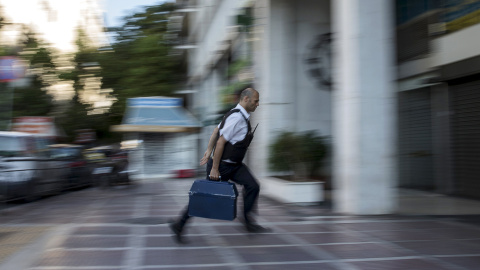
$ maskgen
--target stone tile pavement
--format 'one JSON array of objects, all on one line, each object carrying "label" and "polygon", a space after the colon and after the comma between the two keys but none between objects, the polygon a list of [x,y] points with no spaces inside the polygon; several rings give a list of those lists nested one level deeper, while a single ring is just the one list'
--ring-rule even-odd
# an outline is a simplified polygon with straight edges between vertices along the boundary
[{"label": "stone tile pavement", "polygon": [[437,269],[441,270],[480,269],[480,227],[448,218],[415,215],[389,216],[345,216],[332,214],[328,207],[284,205],[261,197],[259,203],[259,222],[274,229],[270,234],[247,234],[238,222],[219,221],[196,218],[187,227],[188,244],[181,245],[174,242],[167,226],[168,220],[177,216],[188,200],[187,192],[192,180],[168,179],[142,182],[134,187],[118,187],[107,190],[87,189],[44,199],[31,204],[23,205],[0,215],[0,269],[68,270],[107,269],[255,269],[343,269],[347,270],[366,269]]}]

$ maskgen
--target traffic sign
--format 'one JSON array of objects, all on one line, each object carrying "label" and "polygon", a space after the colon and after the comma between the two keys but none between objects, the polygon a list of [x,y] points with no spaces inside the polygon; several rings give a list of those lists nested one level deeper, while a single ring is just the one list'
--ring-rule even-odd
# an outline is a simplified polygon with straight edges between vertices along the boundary
[{"label": "traffic sign", "polygon": [[19,58],[11,56],[7,56],[5,57],[0,57],[0,82],[6,82],[15,80],[23,77],[25,72],[25,68],[22,62]]}]

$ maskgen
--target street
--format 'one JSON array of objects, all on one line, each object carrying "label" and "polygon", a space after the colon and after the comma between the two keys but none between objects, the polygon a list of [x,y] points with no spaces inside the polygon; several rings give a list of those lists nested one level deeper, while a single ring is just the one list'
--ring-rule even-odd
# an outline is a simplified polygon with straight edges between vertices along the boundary
[{"label": "street", "polygon": [[[261,197],[259,203],[259,223],[274,230],[270,233],[253,235],[246,233],[238,221],[222,221],[194,218],[187,228],[186,238],[189,242],[183,245],[174,242],[167,224],[168,220],[176,217],[188,201],[188,191],[193,179],[165,179],[144,181],[133,186],[120,186],[107,189],[89,188],[46,198],[27,204],[19,204],[2,211],[0,215],[0,269],[10,270],[15,269],[51,270],[58,269],[182,269],[353,269],[477,269],[480,264],[480,227],[450,219],[435,218],[424,216],[345,216],[333,214],[329,208],[321,205],[311,206],[286,205]],[[241,198],[238,203],[241,214]]]}]

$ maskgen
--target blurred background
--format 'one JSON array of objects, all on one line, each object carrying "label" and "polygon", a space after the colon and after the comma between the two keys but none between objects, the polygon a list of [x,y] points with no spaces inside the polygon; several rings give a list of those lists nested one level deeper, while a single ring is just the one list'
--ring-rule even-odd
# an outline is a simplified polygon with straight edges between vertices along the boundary
[{"label": "blurred background", "polygon": [[[48,158],[63,162],[71,156],[58,148],[81,149],[76,162],[68,168],[91,164],[84,177],[105,173],[129,174],[132,179],[167,177],[191,177],[203,174],[198,166],[212,131],[225,113],[236,105],[241,90],[251,86],[260,92],[260,107],[252,116],[253,126],[259,124],[246,161],[266,187],[272,178],[306,182],[321,182],[320,194],[323,201],[332,189],[334,208],[341,212],[360,214],[383,214],[398,210],[398,187],[479,199],[480,187],[477,182],[480,140],[479,80],[480,66],[480,0],[415,0],[369,1],[363,6],[350,5],[347,1],[278,0],[274,1],[227,0],[127,1],[95,0],[32,0],[26,1],[0,0],[0,129],[7,132],[18,131],[30,133],[46,141],[45,146],[33,149],[31,155],[48,152]],[[105,165],[87,154],[99,152],[112,164],[119,160],[129,165]],[[5,145],[4,157],[13,158]],[[107,167],[112,170],[95,170]]]}]

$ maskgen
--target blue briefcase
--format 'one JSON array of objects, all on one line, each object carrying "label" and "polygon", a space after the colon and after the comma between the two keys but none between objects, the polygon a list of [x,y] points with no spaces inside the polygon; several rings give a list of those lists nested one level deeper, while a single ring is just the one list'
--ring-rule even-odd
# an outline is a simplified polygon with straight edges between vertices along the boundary
[{"label": "blue briefcase", "polygon": [[188,212],[190,216],[200,217],[212,219],[228,220],[232,220],[236,218],[236,204],[238,193],[237,189],[234,183],[223,181],[199,180],[195,180],[189,192],[189,199]]}]

